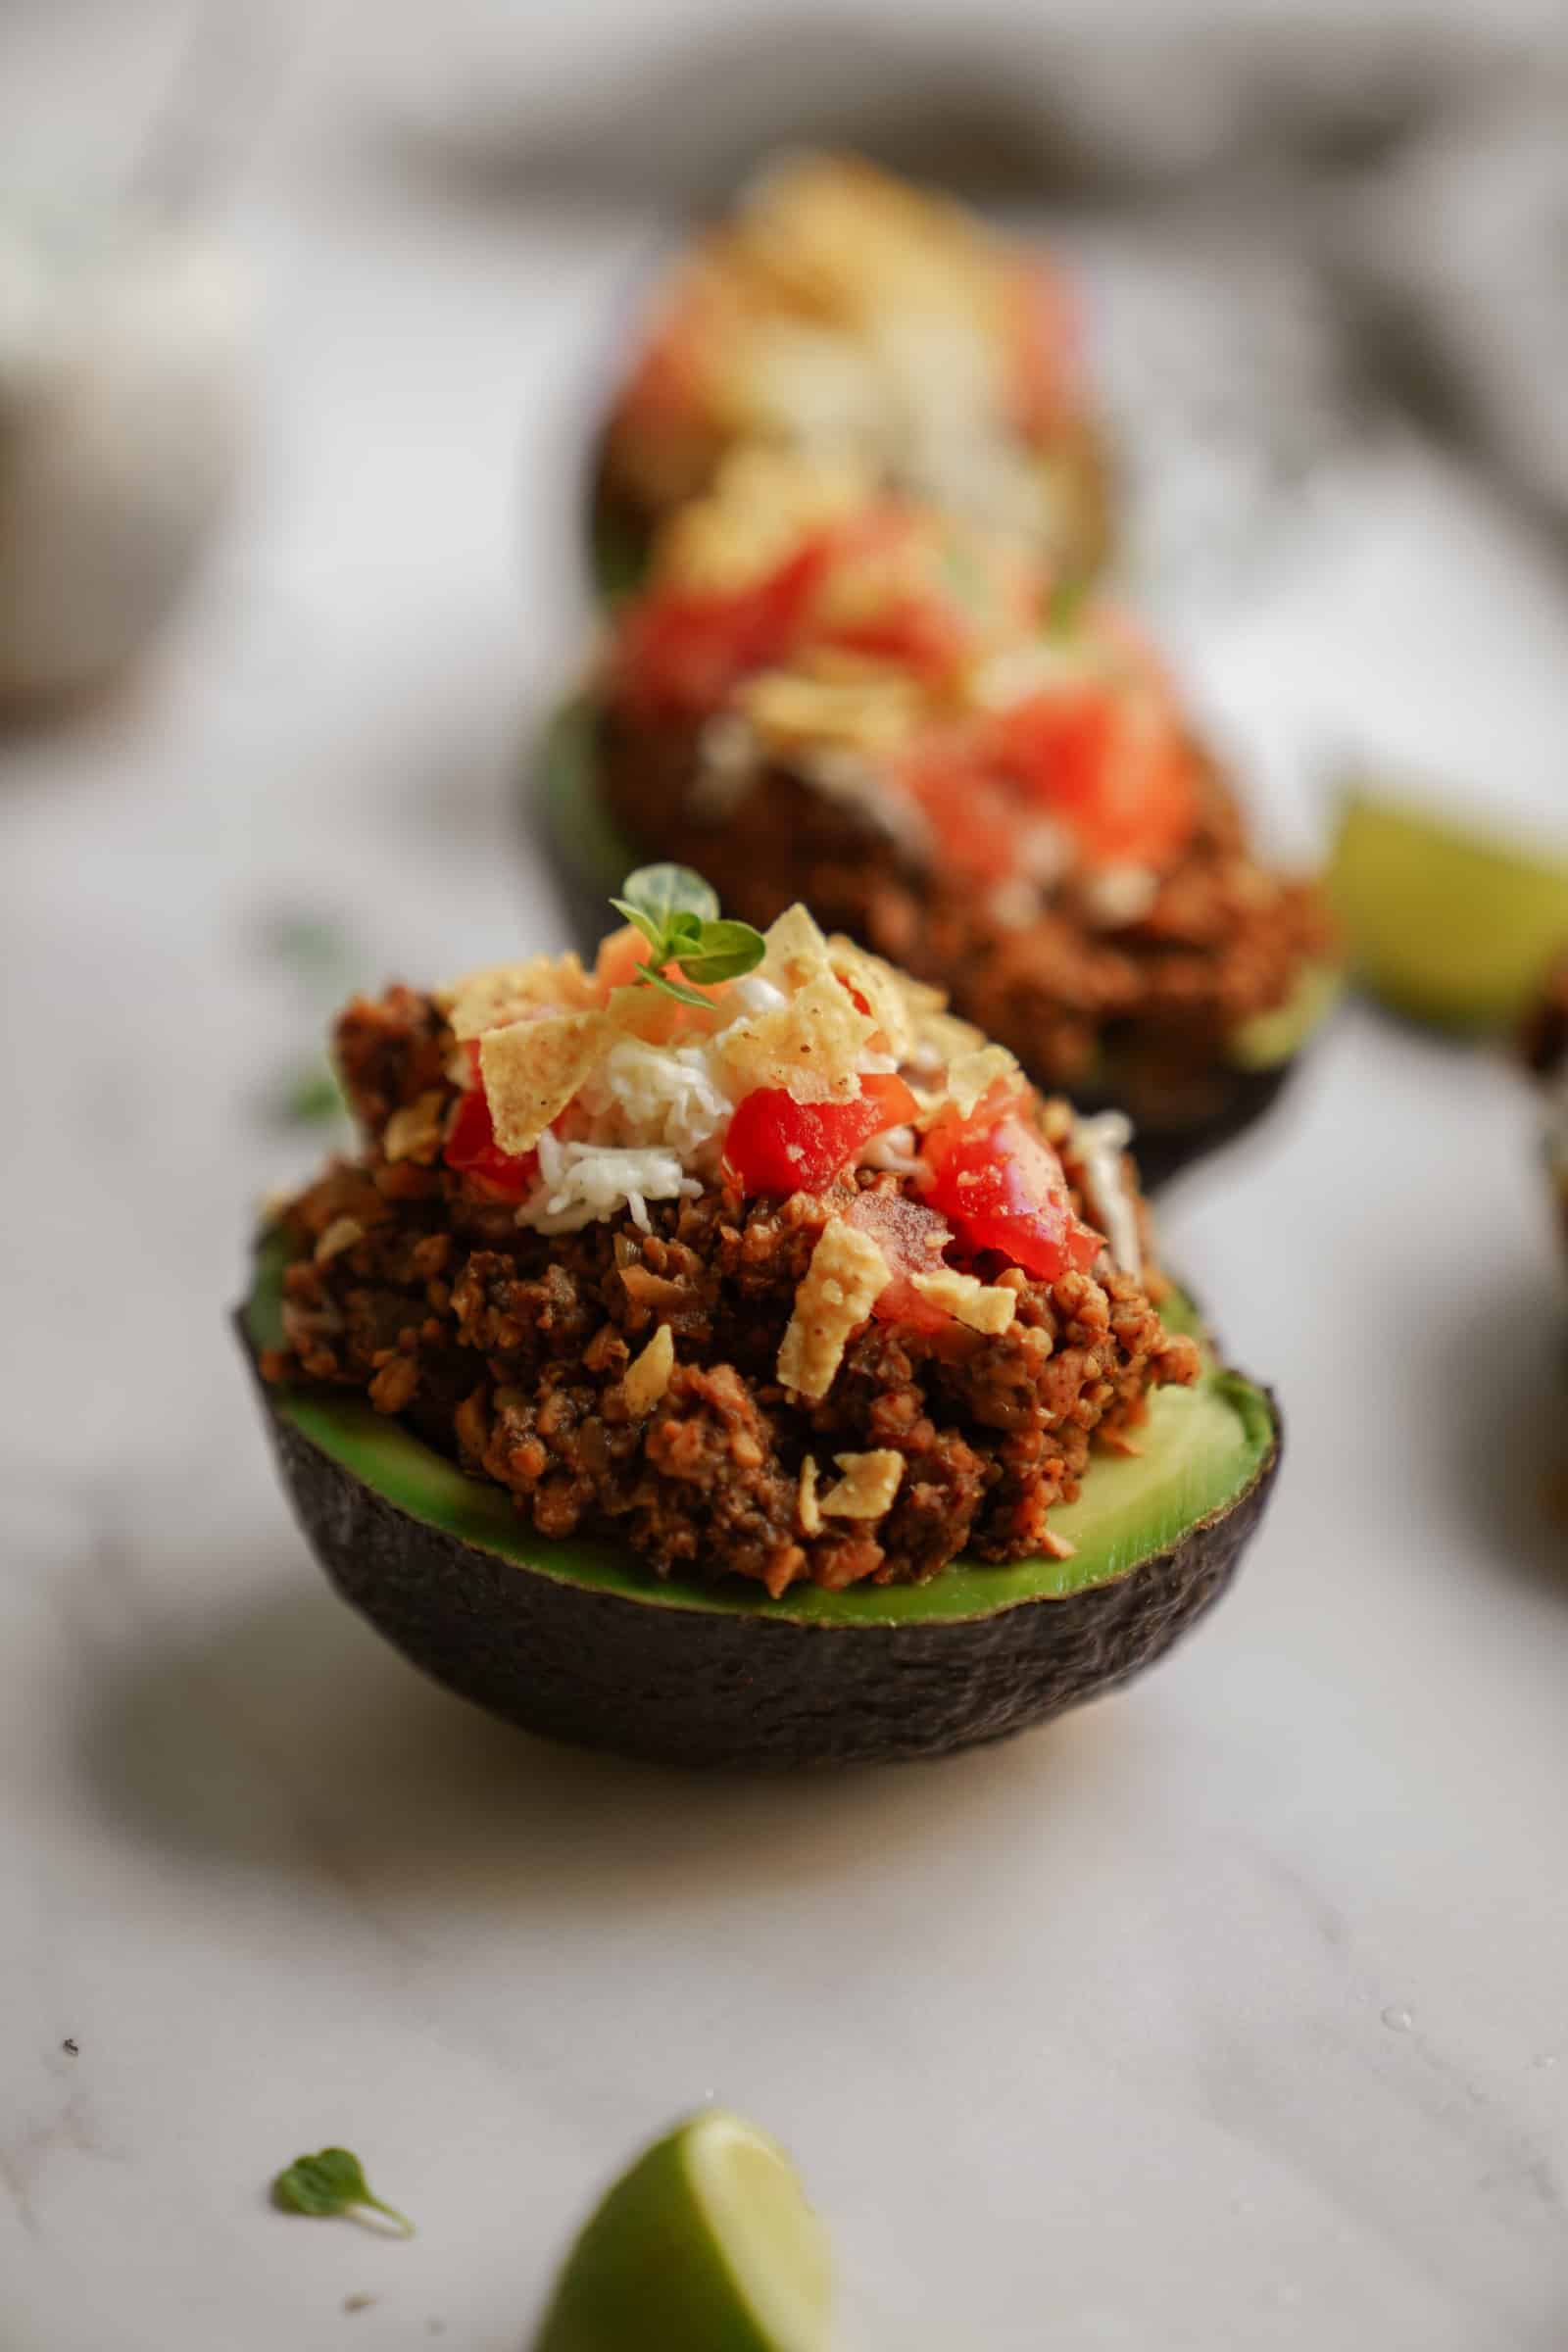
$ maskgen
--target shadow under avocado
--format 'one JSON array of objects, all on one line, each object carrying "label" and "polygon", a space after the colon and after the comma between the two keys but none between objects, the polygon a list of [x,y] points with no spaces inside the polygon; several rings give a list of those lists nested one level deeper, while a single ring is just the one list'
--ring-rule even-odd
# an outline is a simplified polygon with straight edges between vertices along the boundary
[{"label": "shadow under avocado", "polygon": [[497,1723],[424,1680],[305,1571],[250,1579],[255,1596],[215,1625],[212,1611],[193,1609],[186,1640],[161,1635],[92,1692],[82,1726],[82,1766],[98,1804],[135,1839],[199,1861],[235,1863],[294,1884],[346,1882],[363,1900],[413,1889],[460,1907],[504,1904],[612,1920],[706,1892],[716,1905],[745,1892],[851,1880],[944,1827],[1002,1840],[1027,1837],[1049,1774],[1051,1804],[1074,1804],[1074,1781],[1100,1780],[1139,1752],[1122,1708],[1110,1733],[1098,1707],[996,1749],[979,1749],[930,1771],[866,1766],[809,1780],[665,1770],[550,1744]]}]

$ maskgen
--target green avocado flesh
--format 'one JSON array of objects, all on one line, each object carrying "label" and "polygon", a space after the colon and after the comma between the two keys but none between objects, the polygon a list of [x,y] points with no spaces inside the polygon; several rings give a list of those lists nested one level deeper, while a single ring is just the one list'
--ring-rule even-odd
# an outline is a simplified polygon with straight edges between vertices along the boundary
[{"label": "green avocado flesh", "polygon": [[[587,893],[610,899],[643,856],[626,838],[606,806],[598,786],[594,751],[595,710],[585,695],[561,708],[546,729],[540,755],[541,814],[546,837],[560,864]],[[1308,963],[1285,1004],[1247,1022],[1231,1038],[1229,1059],[1236,1068],[1252,1074],[1277,1069],[1290,1061],[1323,1021],[1341,992],[1344,978],[1336,966]],[[1109,1083],[1114,1070],[1102,1069],[1090,1077]]]},{"label": "green avocado flesh", "polygon": [[1568,943],[1568,864],[1469,832],[1415,806],[1368,790],[1352,790],[1347,798],[1329,871],[1329,892],[1348,935],[1355,964],[1369,990],[1396,1011],[1446,1028],[1474,1029],[1508,1026],[1522,1014],[1553,956]]},{"label": "green avocado flesh", "polygon": [[[1196,1388],[1158,1391],[1138,1436],[1139,1457],[1096,1456],[1079,1500],[1053,1513],[1051,1525],[1076,1548],[1069,1559],[1037,1557],[1000,1566],[957,1559],[923,1586],[862,1586],[836,1592],[799,1586],[778,1602],[765,1600],[755,1585],[657,1579],[628,1548],[607,1541],[549,1541],[532,1532],[502,1489],[469,1478],[396,1421],[328,1390],[272,1391],[273,1409],[319,1451],[412,1518],[556,1582],[628,1597],[656,1607],[727,1615],[759,1614],[784,1622],[892,1627],[977,1619],[1028,1601],[1062,1597],[1114,1582],[1170,1547],[1199,1522],[1222,1515],[1251,1486],[1275,1446],[1278,1430],[1269,1401],[1256,1387],[1215,1363],[1204,1343],[1204,1371]],[[286,1248],[274,1235],[263,1243],[245,1314],[250,1337],[258,1348],[281,1344],[280,1298]],[[1174,1294],[1162,1311],[1169,1326],[1202,1337],[1190,1302]]]}]

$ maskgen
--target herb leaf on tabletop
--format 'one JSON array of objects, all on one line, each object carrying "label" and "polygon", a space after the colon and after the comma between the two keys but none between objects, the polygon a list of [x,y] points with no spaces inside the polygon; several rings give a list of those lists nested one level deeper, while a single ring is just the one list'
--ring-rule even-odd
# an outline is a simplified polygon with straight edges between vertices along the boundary
[{"label": "herb leaf on tabletop", "polygon": [[368,2208],[382,2215],[397,2226],[397,2234],[413,2236],[415,2227],[406,2216],[374,2195],[368,2187],[361,2161],[352,2151],[339,2147],[331,2147],[298,2158],[274,2179],[271,2188],[272,2201],[280,2210],[315,2217],[348,2216],[363,2219]]}]

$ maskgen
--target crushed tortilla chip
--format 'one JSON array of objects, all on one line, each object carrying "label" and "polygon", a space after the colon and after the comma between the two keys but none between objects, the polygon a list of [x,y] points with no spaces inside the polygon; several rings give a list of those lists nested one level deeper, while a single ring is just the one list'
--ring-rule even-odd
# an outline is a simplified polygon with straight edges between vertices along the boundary
[{"label": "crushed tortilla chip", "polygon": [[782,1385],[813,1402],[828,1395],[852,1332],[866,1319],[892,1274],[888,1260],[874,1240],[835,1216],[825,1226],[795,1297],[794,1309],[779,1349],[776,1372]]},{"label": "crushed tortilla chip", "polygon": [[480,1038],[480,1070],[497,1142],[505,1152],[519,1154],[532,1149],[608,1051],[615,1032],[602,1011],[546,1015],[485,1031]]},{"label": "crushed tortilla chip", "polygon": [[1022,1084],[1021,1071],[1015,1058],[1004,1047],[988,1044],[960,1054],[949,1064],[943,1086],[944,1097],[966,1118],[994,1086]]},{"label": "crushed tortilla chip", "polygon": [[806,906],[797,901],[780,913],[764,934],[764,955],[760,969],[762,976],[788,993],[832,969],[827,940]]},{"label": "crushed tortilla chip", "polygon": [[916,1274],[912,1279],[914,1289],[922,1298],[968,1328],[994,1337],[1008,1330],[1016,1313],[1016,1294],[1012,1290],[981,1283],[977,1277],[945,1267],[928,1274]]},{"label": "crushed tortilla chip", "polygon": [[854,1101],[859,1092],[859,1063],[874,1030],[874,1022],[860,1011],[825,963],[820,974],[804,984],[786,1004],[733,1024],[718,1037],[718,1054],[741,1093],[760,1088],[785,1088],[797,1102]]},{"label": "crushed tortilla chip", "polygon": [[595,985],[574,952],[559,957],[538,955],[521,962],[485,967],[436,992],[436,1002],[444,1008],[454,1037],[462,1043],[542,1007],[564,1010],[586,1008],[595,1002]]},{"label": "crushed tortilla chip", "polygon": [[822,1516],[817,1497],[817,1465],[813,1456],[808,1455],[803,1462],[800,1475],[798,1498],[798,1518],[803,1533],[809,1538],[817,1537],[822,1531]]},{"label": "crushed tortilla chip", "polygon": [[879,1448],[860,1453],[847,1452],[834,1456],[844,1476],[819,1498],[822,1515],[859,1519],[877,1519],[892,1506],[906,1467],[904,1455],[890,1448]]},{"label": "crushed tortilla chip", "polygon": [[903,1063],[914,1041],[914,1027],[907,996],[892,966],[841,935],[833,935],[827,943],[830,965],[836,977],[861,998],[876,1028],[872,1044]]},{"label": "crushed tortilla chip", "polygon": [[865,467],[852,460],[809,459],[787,449],[749,444],[737,447],[721,465],[709,493],[680,505],[658,535],[653,562],[658,580],[694,594],[730,596],[760,584],[820,532],[862,511],[874,492],[874,480]]},{"label": "crushed tortilla chip", "polygon": [[736,690],[735,705],[759,739],[778,756],[788,758],[825,746],[856,753],[872,761],[889,757],[906,746],[920,718],[920,690],[916,680],[884,669],[854,677],[820,676],[805,667],[759,671]]},{"label": "crushed tortilla chip", "polygon": [[647,1344],[628,1367],[620,1382],[620,1393],[631,1418],[642,1419],[661,1401],[668,1388],[675,1362],[673,1336],[669,1324],[661,1324]]}]

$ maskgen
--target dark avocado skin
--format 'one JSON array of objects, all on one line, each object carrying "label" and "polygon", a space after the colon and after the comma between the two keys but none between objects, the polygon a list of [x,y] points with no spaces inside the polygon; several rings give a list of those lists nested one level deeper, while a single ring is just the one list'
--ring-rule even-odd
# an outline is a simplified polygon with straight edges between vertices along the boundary
[{"label": "dark avocado skin", "polygon": [[334,1461],[275,1410],[241,1309],[235,1320],[297,1520],[337,1590],[412,1662],[455,1692],[532,1734],[664,1764],[767,1771],[933,1757],[1014,1734],[1117,1687],[1164,1654],[1224,1592],[1264,1511],[1282,1457],[1282,1420],[1270,1392],[1276,1439],[1249,1485],[1224,1510],[1195,1522],[1172,1547],[1146,1559],[1120,1579],[1063,1597],[1026,1601],[983,1617],[917,1626],[826,1626],[772,1618],[764,1610],[718,1615],[650,1604],[539,1575],[415,1518]]},{"label": "dark avocado skin", "polygon": [[[593,777],[590,724],[584,704],[576,704],[558,714],[541,747],[527,804],[528,836],[550,869],[578,951],[591,963],[606,930],[608,895],[622,879],[610,868],[636,862],[636,852],[621,837]],[[1076,1106],[1086,1112],[1114,1108],[1128,1111],[1136,1129],[1134,1151],[1144,1188],[1151,1192],[1241,1137],[1262,1119],[1289,1086],[1302,1058],[1301,1051],[1264,1068],[1215,1066],[1200,1104],[1189,1104],[1175,1117],[1130,1093],[1080,1082],[1070,1089]]]},{"label": "dark avocado skin", "polygon": [[1132,1149],[1145,1192],[1153,1193],[1191,1166],[1242,1137],[1263,1118],[1296,1075],[1301,1055],[1263,1070],[1226,1070],[1214,1106],[1196,1122],[1173,1126],[1162,1126],[1156,1117],[1139,1113],[1136,1103],[1125,1095],[1102,1094],[1089,1087],[1073,1089],[1074,1104],[1086,1113],[1113,1107],[1129,1111],[1136,1127]]}]

